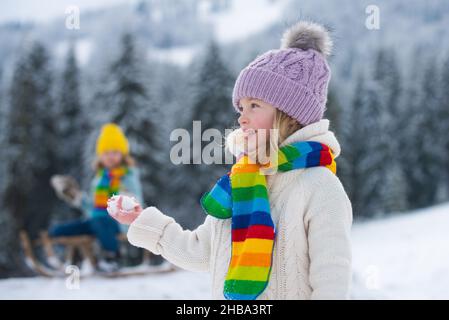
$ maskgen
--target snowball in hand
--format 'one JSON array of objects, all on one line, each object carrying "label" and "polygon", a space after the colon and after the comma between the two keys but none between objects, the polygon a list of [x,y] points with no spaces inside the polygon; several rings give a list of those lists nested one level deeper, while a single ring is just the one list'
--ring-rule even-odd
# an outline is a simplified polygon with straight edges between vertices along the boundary
[{"label": "snowball in hand", "polygon": [[[124,195],[120,195],[116,196],[112,196],[108,201],[108,209],[107,207],[108,212],[112,215],[116,215],[120,212],[124,214],[131,213],[138,204],[135,198]],[[121,199],[121,205],[120,207],[119,199]]]},{"label": "snowball in hand", "polygon": [[119,196],[115,196],[115,195],[108,199],[108,204],[107,209],[108,213],[112,215],[116,215],[118,211],[117,203],[118,201]]},{"label": "snowball in hand", "polygon": [[127,196],[122,196],[122,210],[130,212],[134,210],[134,209],[137,205],[137,203],[134,198]]}]

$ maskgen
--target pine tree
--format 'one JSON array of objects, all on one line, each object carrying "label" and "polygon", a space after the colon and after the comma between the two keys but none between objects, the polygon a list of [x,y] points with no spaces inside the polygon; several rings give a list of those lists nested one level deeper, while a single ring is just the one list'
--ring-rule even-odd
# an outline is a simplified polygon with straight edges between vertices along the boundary
[{"label": "pine tree", "polygon": [[345,116],[345,120],[347,124],[342,132],[342,140],[346,147],[345,153],[342,156],[341,163],[342,177],[353,206],[354,215],[358,217],[369,217],[374,215],[383,213],[382,194],[383,181],[382,168],[385,162],[383,157],[386,152],[385,138],[382,132],[382,118],[384,111],[379,100],[377,83],[371,80],[367,80],[361,73],[357,81],[351,109]]},{"label": "pine tree", "polygon": [[444,146],[441,142],[441,135],[445,135],[448,133],[442,133],[440,128],[441,118],[441,113],[439,109],[442,104],[438,95],[438,72],[434,61],[430,60],[420,70],[422,75],[418,83],[422,95],[417,97],[416,101],[411,101],[411,112],[414,116],[410,120],[409,126],[413,128],[410,132],[406,150],[418,150],[410,156],[408,171],[407,169],[408,184],[411,188],[409,192],[409,200],[413,208],[424,207],[435,203],[440,177],[443,171],[444,153]]},{"label": "pine tree", "polygon": [[2,272],[25,272],[26,268],[19,262],[18,231],[22,229],[28,231],[31,237],[35,237],[40,230],[47,229],[55,202],[57,201],[49,182],[51,175],[55,173],[55,149],[57,148],[54,127],[54,116],[53,103],[51,95],[52,76],[49,61],[49,56],[44,46],[39,43],[34,43],[31,47],[29,52],[19,60],[14,71],[10,92],[10,103],[5,140],[6,146],[4,155],[6,164],[5,191],[3,196],[4,210],[2,210],[3,220],[9,224],[5,241],[7,248],[3,247],[0,256],[8,257],[10,262],[1,266]]},{"label": "pine tree", "polygon": [[400,74],[393,50],[381,49],[377,54],[373,76],[378,88],[379,103],[381,104],[383,112],[381,118],[379,138],[382,138],[384,142],[384,159],[388,159],[388,162],[384,161],[379,169],[383,182],[383,187],[381,190],[381,195],[382,211],[386,213],[393,212],[403,211],[407,209],[406,190],[406,183],[404,174],[403,161],[403,153],[400,152],[401,148],[401,144],[404,140],[401,129],[405,113],[402,109],[401,98],[402,91]]},{"label": "pine tree", "polygon": [[343,111],[339,101],[337,95],[336,91],[334,87],[329,87],[328,99],[326,105],[326,109],[324,117],[330,120],[330,130],[334,131],[334,132],[338,138],[341,129],[342,123],[342,119],[341,121]]},{"label": "pine tree", "polygon": [[442,147],[441,152],[441,171],[439,187],[440,187],[438,201],[445,201],[449,200],[449,134],[447,134],[449,131],[449,57],[447,57],[443,64],[440,79],[439,94],[440,98],[438,126],[441,140],[440,142]]},{"label": "pine tree", "polygon": [[[22,275],[27,271],[25,266],[19,255],[17,255],[18,245],[17,230],[14,218],[8,210],[0,210],[0,278],[10,276],[15,274]],[[0,148],[3,152],[0,152],[0,176],[2,177],[0,185],[0,206],[4,208],[5,199],[4,198],[4,191],[6,187],[6,173],[8,156],[8,151],[6,141],[7,135],[6,130],[8,107],[6,100],[4,87],[0,86]],[[0,68],[0,80],[2,79],[2,73]],[[0,81],[0,84],[4,83]]]},{"label": "pine tree", "polygon": [[419,207],[421,190],[422,186],[418,183],[422,177],[421,151],[418,141],[421,139],[421,126],[425,109],[421,106],[423,91],[421,87],[423,75],[422,56],[419,52],[415,52],[413,59],[412,65],[416,66],[411,72],[407,78],[405,93],[403,101],[404,116],[400,118],[403,135],[402,150],[417,150],[417,152],[403,152],[402,161],[404,169],[407,188],[407,201],[409,209],[414,209]]},{"label": "pine tree", "polygon": [[[140,169],[143,192],[146,203],[151,204],[157,203],[158,195],[162,186],[161,178],[159,172],[161,166],[160,143],[160,137],[156,123],[161,120],[158,108],[164,107],[153,104],[149,93],[147,75],[149,71],[144,60],[139,59],[140,54],[138,54],[134,38],[131,33],[125,33],[121,39],[121,51],[117,59],[111,64],[105,85],[97,95],[94,104],[99,103],[104,117],[94,124],[96,128],[95,136],[97,136],[99,126],[105,122],[114,122],[121,126],[129,140],[131,153],[135,158]],[[93,146],[88,146],[91,151]]]},{"label": "pine tree", "polygon": [[[373,79],[378,83],[380,91],[379,94],[385,107],[388,111],[390,118],[396,118],[399,113],[401,105],[399,103],[402,91],[400,73],[394,52],[394,51],[386,49],[380,49],[376,56],[375,65],[373,72]],[[388,126],[393,125],[388,122]]]},{"label": "pine tree", "polygon": [[[58,147],[56,156],[57,160],[57,169],[58,173],[72,176],[80,183],[82,182],[84,173],[83,156],[84,145],[86,140],[89,127],[85,117],[80,91],[80,71],[77,63],[73,45],[68,51],[64,68],[60,76],[60,80],[57,89],[58,97],[57,95],[55,111],[57,120],[55,123],[58,142]],[[66,220],[81,214],[81,210],[72,208],[63,201],[57,202],[57,214],[54,218],[57,220]]]},{"label": "pine tree", "polygon": [[83,107],[80,92],[80,71],[76,59],[73,47],[70,47],[67,55],[66,62],[61,78],[61,84],[59,88],[59,95],[57,111],[58,115],[57,128],[58,138],[61,144],[58,157],[61,172],[77,177],[82,173],[82,151],[86,136],[87,124],[83,112]]},{"label": "pine tree", "polygon": [[[192,131],[193,121],[201,121],[201,131],[203,132],[208,129],[217,129],[223,136],[226,129],[232,128],[236,123],[236,113],[233,108],[230,99],[232,91],[233,80],[231,75],[221,59],[219,48],[216,43],[211,42],[207,48],[204,60],[199,67],[198,73],[193,84],[194,90],[194,96],[192,110],[192,117],[188,123],[181,126],[190,129],[190,136],[194,139],[201,138],[194,135]],[[179,181],[179,188],[188,194],[187,201],[192,201],[190,207],[196,208],[195,212],[202,212],[199,203],[200,198],[204,192],[208,191],[215,181],[229,169],[230,165],[225,164],[224,152],[222,153],[221,164],[206,164],[201,157],[201,153],[197,154],[194,149],[191,152],[191,164],[182,166],[182,170],[186,173],[183,181]],[[192,142],[202,146],[199,150],[203,151],[205,146],[215,142],[223,145],[223,141],[214,141],[198,141]],[[190,183],[195,180],[194,184]]]},{"label": "pine tree", "polygon": [[[5,127],[6,121],[5,123],[6,115],[6,103],[4,95],[5,95],[3,85],[3,70],[0,65],[0,144],[4,139],[5,131]],[[1,193],[1,188],[0,191]]]},{"label": "pine tree", "polygon": [[333,131],[340,145],[341,151],[340,156],[336,159],[337,165],[337,175],[342,182],[346,191],[351,195],[351,167],[350,158],[352,155],[352,147],[351,128],[348,124],[351,118],[351,106],[345,106],[341,104],[337,96],[337,92],[334,87],[331,86],[329,90],[328,99],[326,106],[325,118],[329,119],[330,123],[329,129]]},{"label": "pine tree", "polygon": [[232,106],[230,98],[232,91],[232,77],[221,58],[219,48],[215,42],[211,42],[208,47],[204,61],[200,68],[195,88],[195,100],[193,108],[193,120],[201,120],[203,129],[214,128],[219,130],[223,130],[233,125],[236,114]]},{"label": "pine tree", "polygon": [[338,171],[350,199],[352,203],[354,216],[359,217],[364,215],[363,197],[362,190],[363,182],[362,171],[360,167],[361,160],[366,154],[363,139],[360,135],[363,128],[361,120],[363,120],[362,108],[365,83],[365,79],[362,73],[357,78],[357,84],[354,91],[354,96],[351,105],[342,116],[347,125],[343,127],[340,143],[346,147],[345,151],[341,156],[339,160],[339,166]]},{"label": "pine tree", "polygon": [[364,80],[360,74],[357,84],[357,90],[350,103],[340,104],[337,98],[336,93],[331,87],[328,98],[326,116],[330,121],[330,130],[334,131],[334,133],[339,142],[341,149],[340,156],[336,159],[337,165],[337,175],[340,179],[350,199],[352,199],[354,186],[354,171],[353,162],[357,160],[355,152],[357,145],[353,143],[355,139],[352,136],[358,128],[353,122],[353,117],[355,116],[356,109],[361,103],[361,96],[356,93],[361,93]]},{"label": "pine tree", "polygon": [[[0,66],[0,149],[5,150],[6,125],[7,107],[4,90],[3,83],[3,72]],[[0,176],[5,177],[5,163],[4,154],[3,151],[0,155]],[[4,185],[2,182],[0,185],[0,206],[2,203]]]}]

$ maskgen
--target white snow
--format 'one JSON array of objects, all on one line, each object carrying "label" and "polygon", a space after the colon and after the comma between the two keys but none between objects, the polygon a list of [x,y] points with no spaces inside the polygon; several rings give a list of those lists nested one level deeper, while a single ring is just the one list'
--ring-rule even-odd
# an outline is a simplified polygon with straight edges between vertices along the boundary
[{"label": "white snow", "polygon": [[[449,293],[449,203],[384,219],[354,225],[352,234],[354,279],[351,299],[449,299]],[[69,289],[66,285],[66,279],[26,278],[0,280],[0,299],[210,299],[210,279],[208,273],[197,273],[179,270],[173,272],[111,279],[96,277],[81,278],[79,289]]]},{"label": "white snow", "polygon": [[174,47],[163,49],[153,47],[148,50],[148,59],[155,60],[161,62],[176,64],[182,67],[189,65],[198,51],[198,48],[194,46],[177,46],[179,47]]},{"label": "white snow", "polygon": [[203,20],[209,20],[213,23],[215,35],[219,42],[223,43],[227,43],[243,38],[261,31],[278,21],[282,20],[282,15],[285,8],[289,1],[287,0],[233,0],[230,5],[229,11],[214,13],[207,12],[204,6],[200,7],[200,12]]},{"label": "white snow", "polygon": [[154,274],[143,276],[132,276],[112,279],[95,276],[91,277],[81,278],[79,284],[79,290],[70,277],[66,279],[49,279],[40,277],[34,278],[23,278],[9,279],[0,281],[0,299],[116,299],[124,300],[129,299],[196,299],[200,300],[209,298],[210,286],[209,277],[207,273],[196,273],[180,270],[169,273]]},{"label": "white snow", "polygon": [[377,298],[386,299],[449,299],[449,204],[446,203],[429,208],[407,213],[394,217],[362,224],[354,226],[352,236],[354,277],[352,294],[353,298],[362,299],[366,298],[373,299]]},{"label": "white snow", "polygon": [[108,199],[108,205],[107,209],[108,211],[111,215],[115,215],[118,213],[119,209],[118,202],[121,197],[122,199],[122,213],[131,213],[138,204],[135,198],[125,195],[115,195]]},{"label": "white snow", "polygon": [[[81,66],[85,66],[89,60],[93,49],[93,45],[92,40],[88,39],[80,39],[75,42],[74,48],[77,61]],[[58,58],[63,59],[67,54],[70,45],[70,41],[60,41],[55,47],[55,53]]]},{"label": "white snow", "polygon": [[130,212],[131,211],[136,207],[137,203],[134,198],[127,196],[122,196],[122,206],[123,210]]},{"label": "white snow", "polygon": [[114,216],[117,215],[118,211],[118,203],[119,196],[117,196],[115,195],[108,199],[107,204],[107,209],[108,213]]}]

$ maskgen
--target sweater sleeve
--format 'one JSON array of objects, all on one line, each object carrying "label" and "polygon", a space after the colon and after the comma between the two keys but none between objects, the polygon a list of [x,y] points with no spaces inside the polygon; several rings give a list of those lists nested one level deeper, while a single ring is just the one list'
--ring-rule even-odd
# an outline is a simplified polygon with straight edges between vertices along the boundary
[{"label": "sweater sleeve", "polygon": [[209,267],[211,252],[211,222],[212,217],[207,216],[204,223],[194,230],[185,230],[172,218],[164,214],[155,207],[147,207],[130,226],[127,235],[129,242],[135,246],[144,248],[156,254],[159,254],[172,263],[184,269],[191,271],[209,271]]},{"label": "sweater sleeve", "polygon": [[311,299],[349,299],[352,275],[352,256],[350,238],[352,219],[352,207],[349,199],[338,177],[325,168],[320,168],[315,171],[314,184],[309,190],[310,201],[307,206],[305,220],[308,232],[309,255],[310,259],[309,279],[312,290]]}]

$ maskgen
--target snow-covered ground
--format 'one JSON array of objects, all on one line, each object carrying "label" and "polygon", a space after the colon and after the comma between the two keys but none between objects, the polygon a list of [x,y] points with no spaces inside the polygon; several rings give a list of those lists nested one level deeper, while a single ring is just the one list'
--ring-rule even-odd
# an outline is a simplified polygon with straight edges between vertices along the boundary
[{"label": "snow-covered ground", "polygon": [[355,225],[353,229],[353,265],[354,269],[353,298],[414,299],[449,299],[449,204],[446,203],[429,208],[416,211],[386,219]]},{"label": "snow-covered ground", "polygon": [[[352,295],[352,299],[449,299],[449,204],[445,204],[386,219],[353,225],[353,255],[354,277]],[[208,299],[210,295],[210,280],[208,274],[183,271],[115,279],[95,277],[81,279],[78,290],[71,281],[67,284],[65,279],[32,278],[28,279],[9,279],[0,281],[0,299]]]},{"label": "snow-covered ground", "polygon": [[109,279],[107,278],[94,276],[80,279],[79,289],[71,279],[49,279],[41,277],[25,279],[9,279],[0,281],[0,299],[120,299],[120,300],[131,299],[208,299],[210,290],[209,278],[207,273],[196,273],[180,270],[169,273],[154,274],[143,276],[133,276]]}]

